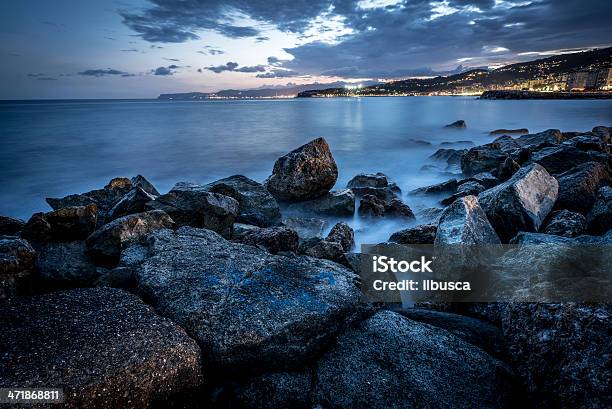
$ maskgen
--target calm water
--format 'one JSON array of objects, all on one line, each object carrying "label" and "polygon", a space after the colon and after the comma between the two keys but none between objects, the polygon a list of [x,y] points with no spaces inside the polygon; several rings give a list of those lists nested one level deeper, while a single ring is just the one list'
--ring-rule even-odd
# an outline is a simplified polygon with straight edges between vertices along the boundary
[{"label": "calm water", "polygon": [[[15,103],[0,103],[0,213],[27,219],[35,211],[49,210],[43,198],[63,196],[102,187],[113,177],[143,174],[163,193],[178,181],[207,182],[234,174],[242,174],[261,181],[268,176],[277,157],[318,136],[324,136],[330,145],[340,170],[337,187],[344,187],[347,181],[357,173],[382,171],[391,176],[404,191],[448,178],[436,173],[418,171],[440,143],[467,140],[480,144],[493,140],[488,134],[491,129],[527,127],[532,133],[554,127],[563,130],[589,130],[596,125],[612,125],[612,100],[588,101],[481,101],[471,97],[407,97],[401,98],[323,99],[189,102],[113,101]],[[389,224],[365,225],[358,219],[351,221],[357,229],[359,242],[384,240],[399,226]],[[469,126],[466,130],[444,129],[443,125],[463,118]],[[414,210],[432,204],[408,195],[405,200]],[[416,145],[413,140],[426,140],[431,146]]]}]

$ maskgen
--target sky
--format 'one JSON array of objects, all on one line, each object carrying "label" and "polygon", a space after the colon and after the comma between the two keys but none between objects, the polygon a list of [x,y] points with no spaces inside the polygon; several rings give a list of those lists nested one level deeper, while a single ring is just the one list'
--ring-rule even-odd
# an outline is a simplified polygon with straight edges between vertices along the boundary
[{"label": "sky", "polygon": [[559,53],[612,45],[612,0],[447,0],[437,1],[415,0],[225,0],[21,0],[0,2],[0,99],[125,98],[154,98],[161,93],[190,92],[212,92],[222,89],[245,89],[320,82],[381,80],[450,73],[473,67],[493,67]]}]

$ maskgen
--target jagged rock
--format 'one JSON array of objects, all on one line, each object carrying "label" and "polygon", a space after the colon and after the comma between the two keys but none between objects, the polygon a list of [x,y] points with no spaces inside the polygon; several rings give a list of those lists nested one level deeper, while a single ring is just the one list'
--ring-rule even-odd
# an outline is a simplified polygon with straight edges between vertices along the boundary
[{"label": "jagged rock", "polygon": [[603,158],[597,156],[598,152],[586,152],[573,146],[565,145],[560,145],[555,147],[545,148],[534,152],[532,159],[535,162],[540,164],[551,174],[557,175],[570,170],[573,168],[590,161],[599,161]]},{"label": "jagged rock", "polygon": [[469,177],[458,181],[458,184],[462,184],[466,182],[470,182],[472,181],[477,182],[481,185],[488,189],[500,183],[499,179],[493,175],[489,172],[482,172]]},{"label": "jagged rock", "polygon": [[145,409],[157,403],[165,407],[174,396],[200,386],[202,382],[200,352],[195,342],[187,336],[183,330],[169,320],[159,317],[137,297],[121,290],[106,288],[80,289],[37,296],[20,298],[0,306],[0,323],[3,335],[0,339],[0,378],[4,387],[43,387],[51,385],[63,389],[65,400],[61,408],[99,408],[124,407]]},{"label": "jagged rock", "polygon": [[240,242],[247,234],[258,231],[262,228],[261,227],[253,225],[239,223],[235,223],[233,226],[231,238],[232,240]]},{"label": "jagged rock", "polygon": [[458,129],[467,127],[466,122],[463,120],[458,120],[454,122],[444,126],[447,128],[458,128]]},{"label": "jagged rock", "polygon": [[6,216],[0,215],[0,236],[7,235],[9,236],[18,235],[25,223],[23,220]]},{"label": "jagged rock", "polygon": [[302,243],[299,248],[300,253],[309,256],[319,259],[324,259],[334,261],[341,264],[348,264],[344,255],[345,251],[341,243],[336,241],[330,241],[319,238],[311,238]]},{"label": "jagged rock", "polygon": [[519,165],[523,165],[528,163],[531,162],[532,158],[532,152],[527,148],[522,148],[516,153],[515,157],[516,161]]},{"label": "jagged rock", "polygon": [[570,211],[563,209],[565,210],[556,211],[552,212],[548,220],[544,226],[543,232],[547,234],[557,235],[567,237],[574,237],[583,234],[586,228],[586,219],[582,214]]},{"label": "jagged rock", "polygon": [[159,196],[160,194],[157,190],[145,177],[141,175],[137,175],[131,179],[132,186],[135,187],[139,187],[149,194],[155,196]]},{"label": "jagged rock", "polygon": [[339,222],[333,226],[330,232],[326,238],[327,241],[340,243],[341,246],[344,252],[349,252],[353,248],[355,244],[354,237],[354,231],[349,225],[344,222]]},{"label": "jagged rock", "polygon": [[35,260],[35,252],[31,245],[25,240],[17,238],[0,237],[0,300],[14,296],[29,277],[32,272]]},{"label": "jagged rock", "polygon": [[444,209],[431,207],[432,208],[425,208],[419,209],[416,213],[417,217],[421,220],[437,225],[439,219]]},{"label": "jagged rock", "polygon": [[266,373],[243,381],[231,389],[231,396],[227,399],[231,402],[229,406],[247,409],[311,409],[311,393],[313,380],[312,371],[302,371],[298,372],[278,372]]},{"label": "jagged rock", "polygon": [[597,126],[592,129],[592,133],[594,134],[600,138],[607,144],[612,144],[612,128],[610,127],[601,126]]},{"label": "jagged rock", "polygon": [[573,146],[581,150],[586,151],[596,151],[610,154],[608,144],[600,138],[596,136],[592,135],[578,135],[569,139],[563,143],[564,145]]},{"label": "jagged rock", "polygon": [[463,146],[474,146],[474,142],[473,141],[465,140],[459,140],[457,141],[445,141],[440,143],[440,146],[454,146],[458,145]]},{"label": "jagged rock", "polygon": [[373,217],[387,217],[409,219],[415,219],[414,215],[409,206],[405,204],[400,200],[395,198],[388,202],[386,202],[372,195],[364,195],[361,199],[358,211],[359,215]]},{"label": "jagged rock", "polygon": [[461,171],[467,176],[471,176],[483,172],[489,172],[498,168],[505,160],[507,156],[500,148],[500,144],[484,144],[486,145],[477,146],[468,150],[461,158]]},{"label": "jagged rock", "polygon": [[106,219],[107,222],[129,214],[139,213],[147,210],[147,203],[155,199],[156,197],[148,193],[139,186],[133,188],[118,202],[110,210]]},{"label": "jagged rock", "polygon": [[428,186],[417,188],[410,192],[412,194],[428,194],[449,193],[454,193],[457,191],[458,183],[457,179],[451,179],[444,182]]},{"label": "jagged rock", "polygon": [[353,216],[355,211],[355,195],[351,189],[345,189],[338,191],[332,191],[319,198],[307,201],[293,203],[288,206],[285,213],[292,214],[307,214],[329,216]]},{"label": "jagged rock", "polygon": [[597,234],[603,234],[612,228],[612,188],[608,186],[600,188],[594,204],[587,216],[588,228],[589,232]]},{"label": "jagged rock", "polygon": [[446,206],[451,204],[458,198],[470,195],[474,195],[474,197],[486,189],[479,182],[473,181],[468,181],[459,185],[455,194],[451,195],[451,196],[440,201],[441,204]]},{"label": "jagged rock", "polygon": [[280,221],[281,215],[278,203],[263,185],[253,180],[241,175],[235,175],[211,183],[205,186],[209,191],[231,197],[238,201],[239,207],[239,213],[236,220],[241,223],[256,225],[262,227],[266,227],[277,225]]},{"label": "jagged rock", "polygon": [[125,267],[134,268],[139,266],[146,259],[150,256],[149,252],[149,248],[147,244],[140,242],[131,242],[127,243],[127,247],[122,250],[120,256],[119,263],[119,267]]},{"label": "jagged rock", "polygon": [[150,209],[161,210],[167,213],[178,226],[188,226],[211,229],[226,237],[230,238],[232,226],[239,213],[239,202],[233,198],[222,194],[209,192],[206,188],[198,185],[192,185],[180,183],[173,187],[171,191],[164,195],[158,197],[155,201],[151,201],[146,205]]},{"label": "jagged rock", "polygon": [[130,179],[125,177],[116,177],[118,178],[114,178],[103,188],[106,189],[131,189],[132,187],[132,183]]},{"label": "jagged rock", "polygon": [[503,242],[507,242],[520,231],[537,231],[552,208],[557,198],[559,187],[556,179],[548,174],[544,168],[536,163],[527,167],[521,168],[512,178],[505,182],[481,193],[478,197],[478,201],[486,214],[491,224]]},{"label": "jagged rock", "polygon": [[318,138],[279,158],[275,163],[272,174],[266,181],[266,187],[278,200],[295,201],[312,199],[321,196],[329,191],[334,185],[338,176],[337,166],[327,143],[324,138]]},{"label": "jagged rock", "polygon": [[323,407],[344,408],[366,407],[374,409],[414,408],[446,408],[473,407],[502,408],[509,404],[514,382],[512,373],[508,366],[487,354],[481,349],[442,329],[405,318],[391,311],[381,311],[355,328],[340,336],[332,349],[319,360],[316,371],[315,402]]},{"label": "jagged rock", "polygon": [[348,182],[347,186],[355,195],[359,197],[367,195],[372,195],[377,197],[382,200],[389,201],[396,197],[401,191],[397,184],[391,181],[384,173],[379,172],[375,174],[360,174],[355,176]]},{"label": "jagged rock", "polygon": [[96,262],[104,266],[111,267],[115,266],[118,262],[122,248],[139,241],[154,230],[173,227],[174,223],[170,216],[162,211],[154,210],[146,212],[125,216],[117,219],[105,225],[87,238],[86,242],[89,256]]},{"label": "jagged rock", "polygon": [[158,230],[149,237],[149,258],[136,269],[138,291],[161,315],[166,316],[184,328],[198,343],[202,349],[205,362],[219,371],[236,374],[278,369],[300,368],[327,344],[344,326],[350,324],[360,310],[360,290],[356,283],[358,278],[353,272],[332,262],[313,258],[276,256],[254,247],[228,241],[210,230],[182,227],[176,231]]},{"label": "jagged rock", "polygon": [[273,254],[276,254],[280,252],[297,252],[299,244],[299,240],[298,233],[294,230],[290,228],[282,226],[262,228],[246,233],[239,241],[244,244],[255,246],[263,249]]},{"label": "jagged rock", "polygon": [[595,201],[598,191],[601,186],[612,182],[612,177],[603,165],[597,162],[587,162],[559,175],[557,178],[559,185],[559,196],[555,205],[556,209],[566,209],[586,214],[592,206]]},{"label": "jagged rock", "polygon": [[323,219],[316,218],[291,217],[283,220],[283,224],[288,227],[291,228],[297,232],[301,240],[306,240],[310,238],[318,237],[322,237],[323,232],[327,225],[327,221]]},{"label": "jagged rock", "polygon": [[95,230],[97,222],[97,208],[95,204],[77,207],[67,207],[46,213],[37,213],[32,216],[22,229],[21,236],[33,242],[62,241],[84,240]]},{"label": "jagged rock", "polygon": [[515,140],[515,139],[508,135],[504,135],[497,138],[492,142],[492,146],[498,145],[500,150],[505,153],[509,153],[513,151],[521,148],[521,146]]},{"label": "jagged rock", "polygon": [[498,167],[496,175],[501,182],[507,181],[520,169],[520,165],[516,162],[510,157],[507,157],[505,161]]},{"label": "jagged rock", "polygon": [[497,129],[490,132],[488,133],[491,135],[498,135],[523,134],[527,134],[529,133],[528,129],[524,128],[519,128],[517,129]]},{"label": "jagged rock", "polygon": [[482,349],[491,355],[499,359],[504,360],[507,352],[506,345],[502,331],[494,325],[468,316],[451,313],[420,308],[410,308],[398,311],[398,313],[412,320],[426,323],[447,330],[465,341]]},{"label": "jagged rock", "polygon": [[539,133],[524,135],[520,137],[515,139],[516,143],[522,147],[527,148],[533,151],[547,147],[550,147],[558,145],[564,141],[565,139],[562,133],[557,129],[550,129]]},{"label": "jagged rock", "polygon": [[438,150],[428,158],[435,160],[447,162],[447,165],[459,165],[461,161],[461,157],[469,150],[465,149],[458,149],[442,148]]},{"label": "jagged rock", "polygon": [[437,245],[458,244],[474,245],[477,244],[499,244],[500,240],[495,231],[489,222],[485,213],[481,207],[478,200],[475,196],[466,196],[458,199],[443,211],[437,229],[434,243]]},{"label": "jagged rock", "polygon": [[394,242],[400,244],[434,244],[437,229],[437,225],[433,224],[425,224],[401,230],[392,234],[389,239],[390,242]]},{"label": "jagged rock", "polygon": [[346,266],[358,274],[361,272],[361,267],[363,262],[368,262],[367,258],[366,260],[367,255],[362,253],[355,253],[349,252],[344,254],[346,262]]},{"label": "jagged rock", "polygon": [[522,381],[534,407],[567,409],[580,408],[601,408],[609,406],[609,368],[610,322],[612,318],[609,305],[585,305],[573,303],[554,304],[534,303],[510,303],[503,308],[501,316],[504,335],[508,343],[510,355],[517,371],[517,375]]},{"label": "jagged rock", "polygon": [[37,277],[41,278],[44,285],[56,288],[86,286],[90,286],[100,277],[101,273],[93,262],[86,254],[86,244],[82,241],[73,241],[71,242],[48,243],[37,247],[37,255],[36,259]]}]

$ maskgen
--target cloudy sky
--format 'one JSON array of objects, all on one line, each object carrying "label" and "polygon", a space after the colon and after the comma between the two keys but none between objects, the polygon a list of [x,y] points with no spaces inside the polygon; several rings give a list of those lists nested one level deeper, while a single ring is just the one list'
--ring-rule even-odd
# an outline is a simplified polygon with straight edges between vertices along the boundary
[{"label": "cloudy sky", "polygon": [[61,98],[149,98],[165,92],[212,91],[229,88],[251,88],[299,83],[330,82],[342,79],[352,81],[422,76],[469,67],[494,66],[537,58],[562,51],[612,45],[612,0],[480,0],[476,1],[460,0],[296,0],[286,1],[264,0],[120,0],[112,1],[52,0],[21,0],[0,2],[0,99]]}]

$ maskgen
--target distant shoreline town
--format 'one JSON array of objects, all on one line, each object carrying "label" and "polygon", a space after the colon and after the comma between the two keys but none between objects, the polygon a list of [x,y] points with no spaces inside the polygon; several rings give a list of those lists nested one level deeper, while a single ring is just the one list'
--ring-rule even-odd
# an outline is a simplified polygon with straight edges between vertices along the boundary
[{"label": "distant shoreline town", "polygon": [[195,92],[171,94],[161,94],[158,99],[165,100],[261,99],[351,97],[386,96],[479,96],[483,99],[596,99],[612,98],[612,47],[575,53],[558,55],[532,61],[508,65],[492,70],[479,68],[452,75],[423,78],[411,78],[388,81],[371,85],[349,84],[310,84],[281,88],[266,88],[250,90],[224,90],[212,93]]}]

